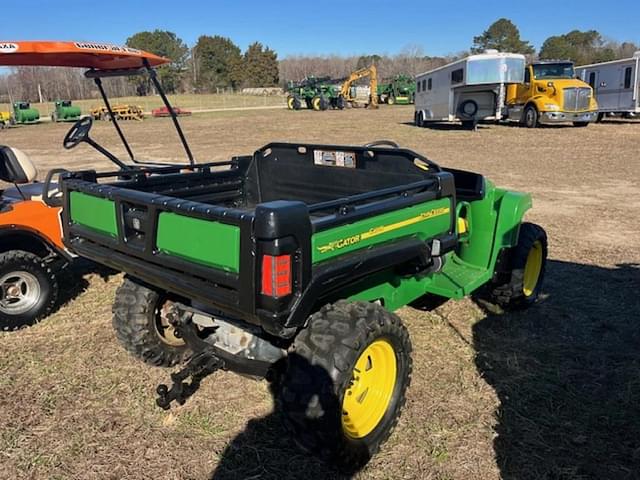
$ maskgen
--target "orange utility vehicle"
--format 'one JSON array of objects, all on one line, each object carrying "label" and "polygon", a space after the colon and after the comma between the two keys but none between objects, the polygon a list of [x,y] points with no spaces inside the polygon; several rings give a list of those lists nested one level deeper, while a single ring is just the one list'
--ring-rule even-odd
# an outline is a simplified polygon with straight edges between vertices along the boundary
[{"label": "orange utility vehicle", "polygon": [[[43,183],[37,181],[37,169],[25,153],[15,148],[0,145],[0,180],[14,185],[0,190],[0,330],[11,330],[35,323],[51,312],[57,301],[57,275],[75,256],[63,246],[60,215],[62,203],[56,180],[66,170],[58,168],[50,171]],[[64,42],[0,42],[0,66],[55,66],[88,68],[87,77],[94,78],[108,111],[114,116],[101,82],[103,76],[133,75],[140,69],[167,63],[168,59],[127,47],[96,43]],[[77,145],[76,139],[89,119],[80,119],[70,130],[63,142],[64,148],[69,149]],[[89,140],[89,142],[122,170],[134,168],[122,162],[107,150]],[[134,156],[118,124],[115,120],[114,125],[133,163],[140,164]],[[101,76],[92,77],[91,72],[100,70]]]}]

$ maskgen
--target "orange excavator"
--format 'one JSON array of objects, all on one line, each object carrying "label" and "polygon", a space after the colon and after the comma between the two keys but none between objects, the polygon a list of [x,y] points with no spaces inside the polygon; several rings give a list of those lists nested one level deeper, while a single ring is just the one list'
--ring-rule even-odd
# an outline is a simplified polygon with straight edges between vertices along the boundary
[{"label": "orange excavator", "polygon": [[361,106],[361,103],[358,101],[353,84],[357,81],[368,76],[370,79],[370,94],[367,102],[363,103],[365,107],[374,108],[378,108],[377,87],[377,71],[375,65],[371,65],[371,66],[359,69],[351,73],[341,86],[341,96],[344,100],[344,102],[349,104],[352,106]]}]

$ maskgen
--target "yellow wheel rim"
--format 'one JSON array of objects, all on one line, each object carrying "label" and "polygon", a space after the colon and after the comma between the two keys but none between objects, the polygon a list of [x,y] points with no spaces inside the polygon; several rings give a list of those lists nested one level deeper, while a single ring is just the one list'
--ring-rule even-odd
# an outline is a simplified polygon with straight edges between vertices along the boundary
[{"label": "yellow wheel rim", "polygon": [[381,339],[373,342],[365,349],[356,362],[352,375],[352,381],[345,393],[342,405],[342,425],[344,433],[351,438],[363,438],[373,431],[382,419],[388,409],[393,393],[396,381],[397,365],[395,353],[391,344],[387,340]]},{"label": "yellow wheel rim", "polygon": [[540,241],[536,241],[529,252],[527,258],[524,269],[523,290],[524,295],[528,297],[532,295],[536,289],[542,268],[543,258],[543,249]]},{"label": "yellow wheel rim", "polygon": [[312,105],[314,110],[320,110],[320,100],[321,99],[317,98],[313,100],[313,105]]},{"label": "yellow wheel rim", "polygon": [[294,109],[294,98],[289,98],[287,102],[289,110],[290,109]]}]

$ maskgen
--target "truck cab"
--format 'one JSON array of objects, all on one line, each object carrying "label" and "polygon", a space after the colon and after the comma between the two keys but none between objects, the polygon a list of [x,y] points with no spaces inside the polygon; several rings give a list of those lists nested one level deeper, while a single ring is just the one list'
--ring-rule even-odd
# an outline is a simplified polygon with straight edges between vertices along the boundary
[{"label": "truck cab", "polygon": [[597,114],[597,105],[592,88],[586,83],[576,78],[572,61],[543,60],[530,63],[525,69],[524,83],[508,85],[506,99],[506,119],[517,121],[528,128],[534,128],[541,124],[550,124],[571,122],[576,126],[587,126],[589,122],[596,120]]}]

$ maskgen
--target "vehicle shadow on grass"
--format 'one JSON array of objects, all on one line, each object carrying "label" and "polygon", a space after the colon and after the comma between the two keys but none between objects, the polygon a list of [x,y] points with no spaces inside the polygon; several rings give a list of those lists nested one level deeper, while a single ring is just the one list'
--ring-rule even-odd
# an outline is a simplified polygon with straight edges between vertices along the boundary
[{"label": "vehicle shadow on grass", "polygon": [[[243,480],[252,479],[271,480],[318,479],[350,479],[356,471],[348,472],[340,471],[331,465],[308,452],[302,450],[294,441],[291,435],[284,426],[284,417],[277,398],[282,388],[278,381],[274,381],[269,384],[275,407],[274,411],[264,417],[250,420],[245,429],[228,444],[221,455],[217,466],[210,476],[211,480]],[[306,403],[318,401],[318,397],[325,400],[319,400],[325,410],[332,408],[325,403],[338,402],[334,395],[327,396],[325,388],[320,388],[325,394],[318,395],[310,391]],[[319,380],[319,384],[327,385],[330,380],[325,370],[318,371],[321,367],[315,366],[315,378],[324,377],[326,381]],[[305,412],[306,406],[301,404],[299,412]]]},{"label": "vehicle shadow on grass", "polygon": [[525,311],[499,315],[490,314],[473,327],[477,369],[498,394],[501,404],[497,412],[495,451],[502,478],[509,480],[532,479],[640,479],[640,294],[640,265],[625,264],[610,268],[549,260],[544,289],[546,296],[539,304]]}]

